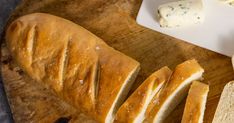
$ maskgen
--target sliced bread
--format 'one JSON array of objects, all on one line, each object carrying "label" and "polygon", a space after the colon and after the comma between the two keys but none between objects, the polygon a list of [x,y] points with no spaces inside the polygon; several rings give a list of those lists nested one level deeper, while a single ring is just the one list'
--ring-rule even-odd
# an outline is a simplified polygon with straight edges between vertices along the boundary
[{"label": "sliced bread", "polygon": [[209,86],[206,84],[196,81],[194,81],[191,86],[189,90],[188,96],[187,97],[185,106],[183,114],[182,122],[180,123],[203,123],[203,120],[205,108],[207,98],[209,89]]},{"label": "sliced bread", "polygon": [[156,94],[160,89],[163,85],[164,83],[168,81],[172,73],[172,72],[168,67],[164,67],[159,70],[155,72],[144,81],[131,95],[124,103],[120,108],[117,113],[115,118],[114,123],[141,123],[144,119],[144,114],[149,103]]},{"label": "sliced bread", "polygon": [[222,91],[221,97],[216,110],[213,121],[212,123],[233,123],[234,121],[234,81],[233,81],[229,82],[229,83],[225,85],[223,92]]},{"label": "sliced bread", "polygon": [[146,119],[143,121],[146,122],[162,123],[164,120],[174,109],[188,93],[189,87],[192,82],[192,81],[197,80],[201,78],[204,71],[202,67],[198,64],[196,60],[188,60],[181,64],[176,67],[175,70],[170,79],[160,91],[158,97],[153,99],[152,102],[154,105],[153,107],[146,116]]}]

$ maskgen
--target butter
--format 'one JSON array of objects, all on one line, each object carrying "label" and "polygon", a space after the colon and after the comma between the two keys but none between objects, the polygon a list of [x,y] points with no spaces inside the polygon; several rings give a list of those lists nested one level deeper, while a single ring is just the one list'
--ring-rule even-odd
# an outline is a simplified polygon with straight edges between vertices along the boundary
[{"label": "butter", "polygon": [[205,16],[203,8],[203,5],[201,0],[179,0],[181,1],[167,3],[159,6],[158,8],[158,12],[159,22],[161,27],[173,27],[188,26],[190,25],[202,23],[204,20]]}]

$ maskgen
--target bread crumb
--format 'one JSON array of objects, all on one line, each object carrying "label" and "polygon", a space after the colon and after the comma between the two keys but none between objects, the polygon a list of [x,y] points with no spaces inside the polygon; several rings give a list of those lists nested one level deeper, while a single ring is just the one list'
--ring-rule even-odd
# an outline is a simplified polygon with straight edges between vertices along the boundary
[{"label": "bread crumb", "polygon": [[202,77],[201,76],[200,81],[203,81],[204,79],[204,77]]},{"label": "bread crumb", "polygon": [[84,80],[79,80],[79,81],[82,86],[84,82],[82,81]]},{"label": "bread crumb", "polygon": [[120,76],[119,75],[118,80],[121,81],[122,77]]},{"label": "bread crumb", "polygon": [[153,103],[158,105],[159,103],[158,99],[154,99],[156,100],[153,100]]},{"label": "bread crumb", "polygon": [[95,49],[97,50],[100,50],[100,47],[98,46],[97,45]]},{"label": "bread crumb", "polygon": [[127,106],[127,112],[130,112],[131,111],[131,107]]}]

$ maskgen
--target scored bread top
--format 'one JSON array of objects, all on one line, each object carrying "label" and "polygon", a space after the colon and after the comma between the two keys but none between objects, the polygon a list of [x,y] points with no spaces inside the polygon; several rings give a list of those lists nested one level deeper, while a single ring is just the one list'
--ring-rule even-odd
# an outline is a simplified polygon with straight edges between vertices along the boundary
[{"label": "scored bread top", "polygon": [[[172,72],[168,67],[164,67],[159,70],[155,72],[146,79],[131,95],[124,103],[119,109],[116,114],[115,120],[114,123],[131,123],[135,122],[136,123],[140,121],[137,121],[137,120],[139,116],[140,120],[143,120],[144,116],[144,113],[148,104],[147,102],[150,102],[150,97],[153,96],[153,91],[159,92],[158,91],[162,86],[165,82],[167,82],[170,77],[172,73]],[[141,115],[142,113],[143,117],[139,115]]]},{"label": "scored bread top", "polygon": [[155,96],[151,102],[150,105],[154,105],[150,107],[150,112],[148,108],[148,110],[146,114],[146,119],[143,121],[147,123],[152,122],[161,123],[169,114],[179,103],[184,97],[186,94],[189,88],[190,83],[194,80],[201,78],[204,71],[202,67],[198,64],[196,60],[192,59],[194,60],[189,60],[182,63],[177,66],[170,79],[161,89],[159,93],[159,95]]},{"label": "scored bread top", "polygon": [[60,97],[80,110],[87,113],[91,113],[98,121],[103,122],[116,101],[118,102],[118,96],[124,84],[126,84],[131,75],[138,69],[139,63],[131,58],[117,51],[110,47],[103,41],[85,29],[75,24],[68,20],[48,14],[38,13],[34,13],[19,18],[10,24],[6,32],[6,43],[14,59],[23,70],[32,78],[54,90]]},{"label": "scored bread top", "polygon": [[183,114],[182,122],[180,123],[201,123],[203,122],[203,118],[205,109],[205,106],[209,89],[209,85],[202,83],[198,81],[194,81],[191,86],[189,90],[188,96],[187,97],[185,106]]}]

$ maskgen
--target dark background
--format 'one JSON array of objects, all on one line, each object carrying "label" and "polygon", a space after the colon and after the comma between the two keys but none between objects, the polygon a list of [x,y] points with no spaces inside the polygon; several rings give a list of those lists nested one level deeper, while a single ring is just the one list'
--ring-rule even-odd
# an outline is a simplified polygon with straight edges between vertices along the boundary
[{"label": "dark background", "polygon": [[[16,6],[20,1],[21,0],[0,0],[0,40],[2,43],[3,37],[3,33],[5,25],[8,19],[11,12]],[[6,92],[5,94],[4,88],[1,77],[1,73],[0,76],[0,122],[3,123],[12,123],[14,122],[11,114],[11,110],[10,110],[8,102],[6,96]]]}]

